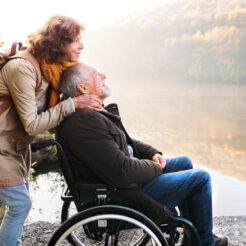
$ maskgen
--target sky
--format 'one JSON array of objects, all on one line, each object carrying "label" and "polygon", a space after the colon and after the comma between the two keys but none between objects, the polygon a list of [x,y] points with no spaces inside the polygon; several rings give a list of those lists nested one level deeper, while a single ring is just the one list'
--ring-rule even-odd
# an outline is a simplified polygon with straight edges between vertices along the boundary
[{"label": "sky", "polygon": [[32,0],[1,0],[0,31],[0,41],[5,41],[5,46],[10,44],[15,40],[25,42],[27,35],[39,29],[52,15],[59,14],[70,16],[78,20],[86,26],[87,30],[93,28],[98,28],[103,25],[109,25],[113,21],[130,16],[150,8],[154,8],[166,3],[173,1],[171,0],[44,0],[40,1]]}]

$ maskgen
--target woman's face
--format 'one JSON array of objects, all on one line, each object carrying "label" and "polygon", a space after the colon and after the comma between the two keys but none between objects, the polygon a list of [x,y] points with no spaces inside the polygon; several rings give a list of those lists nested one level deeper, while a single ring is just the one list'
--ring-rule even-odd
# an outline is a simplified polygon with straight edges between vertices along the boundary
[{"label": "woman's face", "polygon": [[73,42],[68,44],[67,46],[67,50],[69,59],[69,61],[74,62],[79,62],[79,59],[81,51],[84,47],[81,40],[81,35],[78,35]]}]

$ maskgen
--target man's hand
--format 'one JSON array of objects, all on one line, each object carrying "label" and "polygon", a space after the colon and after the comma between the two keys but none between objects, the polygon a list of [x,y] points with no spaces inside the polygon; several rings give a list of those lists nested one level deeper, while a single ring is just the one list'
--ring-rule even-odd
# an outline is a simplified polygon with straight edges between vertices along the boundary
[{"label": "man's hand", "polygon": [[152,156],[152,160],[156,163],[160,165],[162,169],[164,169],[166,165],[166,160],[163,156],[158,153],[157,153]]}]

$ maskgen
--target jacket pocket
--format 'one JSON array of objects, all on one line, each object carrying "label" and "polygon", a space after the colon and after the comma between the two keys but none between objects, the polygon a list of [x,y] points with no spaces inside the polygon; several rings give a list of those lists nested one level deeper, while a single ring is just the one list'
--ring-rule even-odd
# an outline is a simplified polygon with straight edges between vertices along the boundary
[{"label": "jacket pocket", "polygon": [[129,156],[129,155],[127,147],[127,142],[125,134],[122,130],[116,127],[109,127],[108,129],[109,133],[117,144],[118,144],[119,148]]}]

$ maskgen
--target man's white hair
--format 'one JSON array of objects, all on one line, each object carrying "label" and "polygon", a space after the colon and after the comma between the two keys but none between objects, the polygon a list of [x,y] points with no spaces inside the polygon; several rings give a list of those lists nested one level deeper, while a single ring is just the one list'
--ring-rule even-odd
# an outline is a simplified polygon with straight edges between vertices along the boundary
[{"label": "man's white hair", "polygon": [[65,98],[70,97],[75,97],[79,95],[79,93],[77,89],[77,84],[82,83],[87,83],[88,81],[88,80],[83,71],[83,69],[80,69],[80,64],[78,64],[71,67],[70,67],[63,72],[61,77],[59,86],[58,88],[59,92],[64,94]]}]

